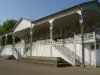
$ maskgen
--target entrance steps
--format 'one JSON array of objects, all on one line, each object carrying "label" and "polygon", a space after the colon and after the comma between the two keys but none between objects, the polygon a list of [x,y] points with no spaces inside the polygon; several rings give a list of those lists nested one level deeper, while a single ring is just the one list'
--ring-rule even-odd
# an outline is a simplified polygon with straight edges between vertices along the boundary
[{"label": "entrance steps", "polygon": [[24,62],[37,64],[50,65],[58,67],[65,66],[71,66],[71,64],[70,64],[60,57],[50,57],[36,56],[30,56],[24,59],[19,60],[23,62]]}]

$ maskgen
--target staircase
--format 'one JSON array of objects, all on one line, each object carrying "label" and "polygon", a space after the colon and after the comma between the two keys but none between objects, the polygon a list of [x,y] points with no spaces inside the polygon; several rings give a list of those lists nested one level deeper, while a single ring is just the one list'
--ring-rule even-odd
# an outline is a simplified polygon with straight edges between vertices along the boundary
[{"label": "staircase", "polygon": [[52,39],[53,43],[53,46],[58,50],[68,59],[72,62],[74,62],[71,64],[81,65],[81,62],[78,60],[80,60],[78,56],[76,57],[79,59],[75,59],[75,53],[68,48],[67,48],[63,45],[59,45],[59,43],[53,40]]},{"label": "staircase", "polygon": [[[66,56],[66,58],[67,58],[71,61],[77,65],[81,65],[81,63],[82,59],[79,55],[75,54],[75,52],[71,50],[63,44],[64,45],[57,43],[59,42],[57,42],[53,40],[52,39],[53,45],[54,47],[62,53],[64,53],[62,54]],[[86,65],[91,65],[86,61],[84,61]],[[76,57],[76,58],[75,59],[75,57]]]},{"label": "staircase", "polygon": [[[61,45],[59,46],[63,48],[70,54],[75,56],[72,56],[76,59],[76,62],[80,62],[81,65],[82,59],[79,55],[75,54],[75,52],[71,50],[67,47],[65,45]],[[86,61],[83,62],[87,65],[91,65]],[[76,57],[77,58],[75,58],[75,57]]]},{"label": "staircase", "polygon": [[[13,52],[15,57],[17,58],[15,59],[19,58],[17,59],[22,58],[21,54],[19,52],[13,45],[11,45],[13,49],[14,51]],[[17,53],[17,57],[14,52],[15,51]]]}]

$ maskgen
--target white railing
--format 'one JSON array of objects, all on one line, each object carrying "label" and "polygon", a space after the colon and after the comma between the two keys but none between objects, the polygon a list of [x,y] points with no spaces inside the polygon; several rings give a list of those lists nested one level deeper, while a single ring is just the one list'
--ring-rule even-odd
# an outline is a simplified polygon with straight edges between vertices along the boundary
[{"label": "white railing", "polygon": [[60,44],[65,44],[70,43],[74,43],[74,38],[68,38],[64,39],[59,39],[56,41]]},{"label": "white railing", "polygon": [[[89,33],[85,33],[84,36],[84,41],[91,40],[91,39],[95,39],[95,33],[93,32]],[[81,34],[76,34],[78,35],[74,35],[74,39],[77,41],[81,41]]]},{"label": "white railing", "polygon": [[[74,60],[79,63],[80,65],[82,61],[82,59],[79,55],[75,54],[75,52],[71,50],[67,47],[63,45],[61,45],[57,42],[53,40],[52,39],[53,43],[54,48],[55,47],[60,51],[72,61],[74,62]],[[86,61],[84,62],[88,65],[90,64]],[[75,57],[76,55],[76,59]],[[77,60],[78,61],[76,61],[76,60]]]},{"label": "white railing", "polygon": [[35,43],[38,43],[38,45],[45,44],[50,44],[50,39],[45,39],[47,40],[39,40]]},{"label": "white railing", "polygon": [[57,42],[53,40],[52,39],[53,45],[55,48],[56,48],[68,58],[71,62],[75,63],[74,58],[75,57],[71,55],[70,52],[70,51],[63,49],[65,48],[61,46],[57,43],[59,42]]}]

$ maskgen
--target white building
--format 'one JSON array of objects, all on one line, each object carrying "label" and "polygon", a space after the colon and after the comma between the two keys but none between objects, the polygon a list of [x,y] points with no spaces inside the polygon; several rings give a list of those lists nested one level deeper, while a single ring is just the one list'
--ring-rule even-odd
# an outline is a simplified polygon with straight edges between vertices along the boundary
[{"label": "white building", "polygon": [[[82,59],[84,59],[84,65],[99,66],[100,66],[100,42],[99,44],[100,38],[100,7],[98,1],[89,1],[91,2],[86,2],[72,7],[61,11],[45,17],[39,19],[34,21],[32,21],[25,19],[20,19],[18,23],[15,26],[12,33],[6,34],[6,36],[9,35],[13,35],[13,44],[11,45],[6,45],[6,41],[5,43],[5,47],[1,48],[1,56],[10,55],[14,55],[18,60],[18,57],[27,58],[25,57],[32,56],[51,57],[60,57],[68,62],[72,65],[81,65],[82,63]],[[82,51],[82,47],[81,32],[81,27],[79,21],[81,16],[83,17],[84,23],[84,45],[83,50],[85,51]],[[20,42],[16,43],[14,43],[14,38],[15,36],[20,38],[21,40]],[[2,35],[1,37],[3,37]],[[83,52],[85,53],[82,53]]]}]

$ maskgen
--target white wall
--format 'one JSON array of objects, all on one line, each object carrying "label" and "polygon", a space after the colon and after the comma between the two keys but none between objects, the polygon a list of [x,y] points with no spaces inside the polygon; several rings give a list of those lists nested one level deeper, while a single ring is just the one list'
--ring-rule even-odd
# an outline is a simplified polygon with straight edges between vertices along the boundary
[{"label": "white wall", "polygon": [[3,49],[1,53],[1,56],[7,56],[12,55],[12,46],[10,45],[6,45]]},{"label": "white wall", "polygon": [[20,43],[19,43],[14,46],[18,51],[23,58],[24,56],[24,48],[25,44],[26,43],[22,42]]},{"label": "white wall", "polygon": [[23,19],[19,24],[14,31],[14,32],[18,32],[19,31],[27,28],[31,26],[31,22],[27,21],[28,20]]},{"label": "white wall", "polygon": [[[51,57],[50,54],[51,51],[50,44],[45,44],[37,42],[33,42],[32,51],[32,56],[42,56]],[[85,61],[89,63],[91,62],[91,65],[96,65],[94,64],[100,65],[100,50],[97,50],[97,57],[95,57],[95,50],[91,50],[90,47],[91,43],[87,43],[89,44],[85,44]],[[6,45],[2,51],[1,55],[3,56],[7,55],[5,56],[9,55],[13,55],[12,54],[13,52],[13,54],[16,58],[18,58],[18,54],[14,51],[12,52],[12,49],[13,49],[11,45]],[[25,57],[30,56],[30,50],[28,50],[28,53],[27,51],[25,55],[24,53],[24,49],[25,43],[23,42],[24,43],[19,43],[15,45],[15,48],[18,50],[22,57]],[[73,64],[74,66],[73,62],[72,62],[58,50],[54,47],[52,47],[52,57],[61,57],[67,61]],[[76,44],[76,50],[77,56],[78,54],[81,58],[82,56],[82,48],[81,44]],[[65,44],[65,46],[69,48],[70,50],[74,52],[75,51],[74,46],[74,44],[70,43],[69,44]]]},{"label": "white wall", "polygon": [[[1,53],[1,56],[5,56],[14,55],[17,59],[18,57],[18,53],[16,53],[15,49],[14,51],[12,45],[6,45],[3,49]],[[15,47],[21,55],[23,58],[24,54],[23,51],[24,53],[24,43],[19,43],[15,45]]]},{"label": "white wall", "polygon": [[[37,43],[35,44],[36,46],[33,45],[32,57],[33,56],[42,56],[51,57],[51,55],[50,44],[39,44]],[[54,47],[52,47],[52,57],[61,57],[67,61],[74,65],[75,64],[68,59],[58,50]]]},{"label": "white wall", "polygon": [[[50,57],[50,50],[51,52],[50,48],[50,44],[40,44],[37,42],[33,43],[33,45],[32,50],[33,48],[32,52],[32,56],[45,56]],[[95,65],[95,51],[91,51],[91,58],[90,55],[90,44],[86,44],[85,47],[85,61],[88,62],[84,64],[89,65],[91,61],[91,65]],[[54,47],[52,47],[52,57],[61,57],[67,61],[68,61],[73,64],[70,60],[65,57],[61,52]],[[76,54],[80,56],[81,58],[82,56],[82,48],[81,44],[76,44]],[[74,52],[75,51],[74,48],[74,44],[71,43],[69,44],[64,45]],[[30,57],[30,50],[26,53],[28,57],[29,55]]]},{"label": "white wall", "polygon": [[99,67],[100,65],[100,49],[98,49],[96,53],[96,63]]}]

